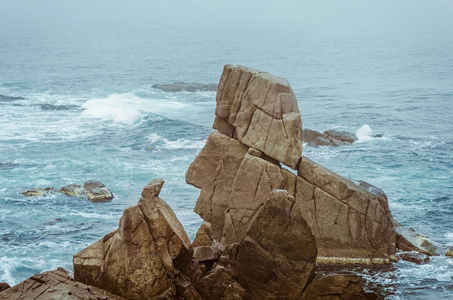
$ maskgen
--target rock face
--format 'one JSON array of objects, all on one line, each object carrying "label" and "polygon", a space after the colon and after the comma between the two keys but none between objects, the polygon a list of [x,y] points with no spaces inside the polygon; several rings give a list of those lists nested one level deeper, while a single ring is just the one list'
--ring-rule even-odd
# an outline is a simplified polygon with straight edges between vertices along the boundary
[{"label": "rock face", "polygon": [[171,209],[163,200],[158,197],[161,188],[164,183],[162,179],[155,179],[145,187],[138,204],[125,209],[118,229],[74,256],[74,276],[75,280],[91,284],[128,299],[148,299],[162,297],[172,297],[176,296],[175,278],[179,271],[189,267],[192,256],[189,238]]},{"label": "rock face", "polygon": [[0,299],[15,299],[30,299],[43,300],[54,299],[77,300],[87,299],[120,300],[125,299],[96,287],[73,281],[72,279],[64,269],[59,268],[57,270],[45,272],[41,274],[35,275],[23,282],[9,289],[0,292]]},{"label": "rock face", "polygon": [[[296,198],[301,204],[302,214],[309,224],[317,240],[318,246],[318,256],[323,257],[342,257],[362,260],[360,259],[374,259],[374,262],[379,262],[379,259],[390,260],[396,251],[395,242],[396,238],[391,215],[385,195],[378,195],[370,192],[352,182],[317,164],[303,156],[300,164],[296,187]],[[350,260],[346,262],[354,262]]]},{"label": "rock face", "polygon": [[255,148],[268,156],[289,166],[296,169],[299,158],[302,153],[302,122],[296,98],[288,82],[284,79],[265,72],[253,70],[245,67],[226,65],[220,80],[217,92],[214,128],[227,135],[236,139],[246,146]]},{"label": "rock face", "polygon": [[363,290],[360,277],[355,274],[341,274],[337,275],[332,275],[321,278],[312,282],[307,288],[300,300],[317,300],[344,299],[344,300],[351,299],[362,300],[369,299],[378,299],[374,293],[368,293]]},{"label": "rock face", "polygon": [[[204,220],[212,224],[212,238],[218,240],[225,247],[232,243],[237,243],[243,239],[258,215],[257,213],[274,190],[285,190],[294,197],[303,217],[307,222],[316,238],[318,246],[318,262],[331,262],[360,263],[385,263],[395,258],[395,232],[393,228],[392,219],[385,194],[365,183],[361,186],[336,174],[304,157],[300,158],[301,121],[296,99],[288,83],[282,79],[264,72],[256,71],[243,67],[237,67],[226,65],[220,81],[217,97],[216,118],[213,127],[221,132],[213,132],[199,155],[190,166],[186,174],[186,182],[201,189],[200,196],[194,209]],[[330,136],[350,142],[355,139],[345,132],[329,131]],[[281,167],[281,162],[293,168],[297,167],[297,175]]]},{"label": "rock face", "polygon": [[294,198],[285,191],[277,190],[272,192],[262,207],[253,223],[238,246],[235,267],[238,275],[237,281],[245,290],[245,299],[299,299],[304,289],[314,277],[316,252],[316,243],[309,227],[302,216]]}]

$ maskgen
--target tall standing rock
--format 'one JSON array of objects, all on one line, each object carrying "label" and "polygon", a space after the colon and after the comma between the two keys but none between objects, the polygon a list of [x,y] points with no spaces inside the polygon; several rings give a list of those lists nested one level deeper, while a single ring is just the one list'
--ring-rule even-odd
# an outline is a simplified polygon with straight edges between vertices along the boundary
[{"label": "tall standing rock", "polygon": [[254,70],[246,67],[226,65],[220,80],[216,98],[217,106],[216,105],[214,128],[227,135],[235,138],[246,146],[254,148],[262,152],[268,156],[296,170],[302,151],[302,122],[296,98],[292,89],[286,80],[266,72]]},{"label": "tall standing rock", "polygon": [[144,188],[142,195],[137,205],[126,208],[120,220],[119,228],[74,256],[74,278],[78,281],[93,285],[128,299],[150,299],[162,297],[172,298],[176,296],[175,277],[179,271],[189,267],[192,256],[190,241],[182,226],[169,206],[158,196],[164,182],[162,179],[155,179]]}]

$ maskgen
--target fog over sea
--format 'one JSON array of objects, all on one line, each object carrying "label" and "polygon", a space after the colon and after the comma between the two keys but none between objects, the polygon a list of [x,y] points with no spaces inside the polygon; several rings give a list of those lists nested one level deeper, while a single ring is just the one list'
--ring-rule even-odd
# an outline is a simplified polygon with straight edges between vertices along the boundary
[{"label": "fog over sea", "polygon": [[[290,0],[216,3],[208,1],[174,1],[172,5],[141,1],[124,3],[105,1],[0,1],[0,281],[14,285],[37,273],[61,267],[72,270],[72,256],[116,228],[124,208],[137,203],[144,185],[159,176],[166,181],[160,197],[170,204],[192,240],[202,220],[192,211],[200,190],[185,184],[185,171],[202,148],[212,128],[215,106],[215,91],[165,92],[151,86],[176,82],[218,83],[224,64],[238,64],[270,72],[288,80],[297,96],[304,127],[320,131],[332,129],[357,132],[359,140],[351,146],[329,147],[303,147],[305,156],[345,177],[366,181],[383,189],[387,195],[394,219],[427,236],[445,253],[453,244],[453,3],[448,0],[416,1],[302,1],[295,4]],[[453,259],[439,255],[423,266],[401,261],[383,271],[359,270],[371,287],[385,291],[388,299],[453,299]],[[95,203],[57,193],[41,197],[25,197],[21,192],[32,187],[62,187],[69,184],[81,184],[89,180],[101,181],[112,191],[115,197],[110,203]]]}]

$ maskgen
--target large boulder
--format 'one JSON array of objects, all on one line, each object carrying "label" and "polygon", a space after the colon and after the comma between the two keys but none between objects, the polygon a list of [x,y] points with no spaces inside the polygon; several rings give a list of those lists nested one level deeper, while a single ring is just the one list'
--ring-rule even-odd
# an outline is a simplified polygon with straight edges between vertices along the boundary
[{"label": "large boulder", "polygon": [[149,299],[163,297],[176,297],[175,278],[180,271],[189,268],[192,256],[192,251],[187,234],[169,206],[158,196],[164,182],[160,179],[155,179],[144,188],[142,195],[137,205],[126,208],[120,220],[118,229],[74,256],[74,274],[75,280],[96,286],[128,299]]},{"label": "large boulder", "polygon": [[296,170],[302,152],[302,122],[296,98],[292,89],[286,80],[266,72],[254,70],[246,67],[226,65],[220,80],[216,98],[216,106],[214,128],[227,135],[235,138],[243,144],[256,149]]},{"label": "large boulder", "polygon": [[124,298],[110,293],[94,286],[84,284],[73,280],[64,269],[58,268],[57,270],[49,271],[35,275],[13,287],[0,292],[0,299],[8,300],[25,299],[36,299],[40,300],[53,299],[78,300],[87,299],[120,300],[124,300]]},{"label": "large boulder", "polygon": [[237,281],[246,291],[245,299],[299,299],[304,289],[312,280],[315,274],[316,248],[316,242],[310,228],[304,219],[293,196],[282,190],[274,190],[259,211],[253,223],[238,246],[235,267],[238,276]]},{"label": "large boulder", "polygon": [[341,262],[337,259],[334,261],[330,258],[345,258],[344,262],[351,263],[355,261],[359,263],[366,263],[370,262],[385,263],[395,258],[396,247],[395,243],[396,237],[392,221],[392,217],[385,194],[379,194],[373,193],[358,185],[313,162],[304,156],[301,161],[297,178],[295,199],[300,205],[302,214],[310,226],[317,239],[319,262]]}]

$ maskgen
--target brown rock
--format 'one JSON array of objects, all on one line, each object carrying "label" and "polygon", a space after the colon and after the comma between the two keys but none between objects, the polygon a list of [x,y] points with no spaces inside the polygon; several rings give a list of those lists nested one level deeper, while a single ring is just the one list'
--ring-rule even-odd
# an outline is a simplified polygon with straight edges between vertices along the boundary
[{"label": "brown rock", "polygon": [[372,193],[344,178],[302,156],[296,188],[296,200],[300,205],[302,214],[310,226],[317,239],[319,262],[330,262],[322,257],[333,257],[348,258],[345,262],[350,263],[357,259],[357,263],[376,262],[388,262],[394,258],[396,237],[391,215],[386,197]]},{"label": "brown rock", "polygon": [[212,234],[212,226],[209,222],[204,221],[197,232],[194,240],[192,243],[192,247],[205,246],[209,246],[213,243]]},{"label": "brown rock", "polygon": [[445,256],[452,257],[453,257],[453,247],[452,247],[450,248],[449,249],[446,253]]},{"label": "brown rock", "polygon": [[200,153],[191,164],[186,174],[186,182],[201,189],[200,195],[195,206],[194,211],[202,217],[206,221],[212,224],[212,237],[219,240],[222,230],[224,222],[224,212],[227,208],[229,204],[229,194],[238,169],[246,153],[248,148],[236,140],[229,137],[221,133],[213,132],[210,135],[204,147]]},{"label": "brown rock", "polygon": [[11,287],[8,283],[2,282],[0,282],[0,292],[5,290],[11,288]]},{"label": "brown rock", "polygon": [[415,251],[429,255],[433,255],[437,254],[436,251],[436,247],[430,242],[426,236],[421,235],[417,233],[411,228],[407,228],[403,226],[399,223],[397,221],[393,220],[394,227],[396,232],[396,238],[397,248],[402,251]]},{"label": "brown rock", "polygon": [[303,218],[294,198],[285,191],[276,189],[269,197],[259,211],[257,216],[244,238],[240,243],[237,249],[237,255],[234,267],[238,275],[237,281],[245,290],[245,298],[250,299],[299,299],[304,289],[314,277],[316,254],[316,241],[308,225]]},{"label": "brown rock", "polygon": [[399,252],[397,256],[401,259],[405,261],[412,262],[418,264],[423,264],[429,261],[430,259],[430,257],[426,254],[414,251],[412,252]]},{"label": "brown rock", "polygon": [[84,183],[84,185],[85,193],[89,199],[93,202],[104,202],[109,201],[113,199],[113,195],[110,190],[105,187],[105,185],[97,181],[88,181]]},{"label": "brown rock", "polygon": [[84,195],[84,190],[82,186],[73,184],[70,184],[60,189],[59,192],[64,193],[71,196],[80,197],[83,193]]},{"label": "brown rock", "polygon": [[340,274],[338,275],[330,275],[319,279],[312,282],[303,293],[301,300],[319,300],[342,299],[346,300],[353,299],[378,299],[377,295],[373,293],[368,293],[363,290],[360,277],[355,274]]},{"label": "brown rock", "polygon": [[23,282],[9,289],[0,292],[0,299],[34,299],[41,300],[54,299],[77,300],[85,299],[122,300],[123,298],[100,289],[94,286],[86,285],[82,283],[74,281],[65,270],[59,268],[59,269],[42,273],[31,277]]},{"label": "brown rock", "polygon": [[198,291],[202,299],[243,299],[244,293],[245,292],[243,288],[240,284],[236,282],[236,275],[230,266],[226,267],[218,265],[210,271],[199,281],[195,284]]},{"label": "brown rock", "polygon": [[157,297],[175,297],[176,293],[175,282],[175,273],[189,268],[192,256],[189,238],[169,206],[161,199],[157,197],[164,181],[157,179],[146,186],[137,205],[126,208],[120,220],[119,228],[74,256],[74,276],[76,280],[94,285],[128,299],[145,299]]},{"label": "brown rock", "polygon": [[213,127],[223,133],[235,138],[245,145],[259,150],[268,156],[287,165],[295,170],[302,152],[302,122],[296,98],[288,82],[284,79],[266,72],[254,70],[241,66],[226,65],[220,80],[216,100],[216,118]]}]

